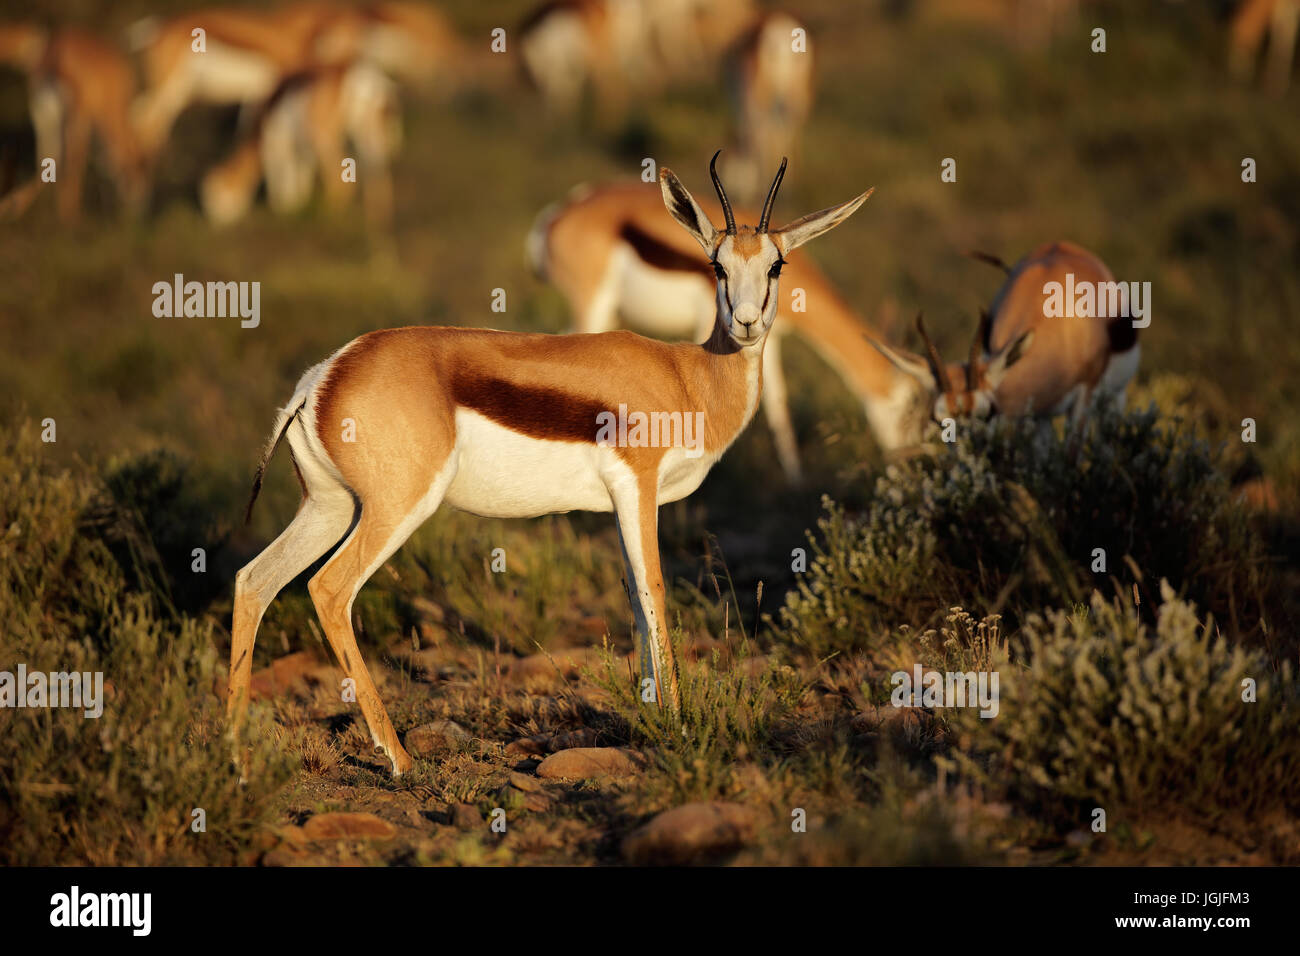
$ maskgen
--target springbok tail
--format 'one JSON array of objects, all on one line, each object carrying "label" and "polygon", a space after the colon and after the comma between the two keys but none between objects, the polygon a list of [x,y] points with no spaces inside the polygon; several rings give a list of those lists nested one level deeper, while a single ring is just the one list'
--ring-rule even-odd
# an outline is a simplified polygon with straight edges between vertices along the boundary
[{"label": "springbok tail", "polygon": [[246,510],[244,524],[247,525],[250,521],[254,504],[260,492],[266,468],[292,422],[307,400],[308,392],[304,390],[297,393],[290,402],[279,413],[276,419],[271,438],[268,442],[257,468],[249,501]]}]

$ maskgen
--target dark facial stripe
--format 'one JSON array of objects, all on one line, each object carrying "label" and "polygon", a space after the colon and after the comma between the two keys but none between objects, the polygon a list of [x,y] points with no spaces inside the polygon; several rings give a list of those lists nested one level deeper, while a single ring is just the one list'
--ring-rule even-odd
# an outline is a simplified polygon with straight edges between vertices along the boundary
[{"label": "dark facial stripe", "polygon": [[596,402],[546,387],[520,385],[503,380],[462,371],[456,374],[452,383],[452,396],[457,404],[477,412],[505,427],[530,437],[547,440],[595,443],[598,429],[597,415],[610,410]]},{"label": "dark facial stripe", "polygon": [[632,223],[624,223],[620,228],[619,237],[631,246],[639,258],[654,268],[670,271],[697,273],[712,279],[713,271],[708,262],[695,256],[685,254],[642,230]]}]

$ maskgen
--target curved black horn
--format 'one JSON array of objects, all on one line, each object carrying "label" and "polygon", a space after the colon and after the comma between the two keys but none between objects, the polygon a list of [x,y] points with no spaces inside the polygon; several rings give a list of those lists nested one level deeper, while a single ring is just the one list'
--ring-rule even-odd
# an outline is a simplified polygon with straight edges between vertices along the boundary
[{"label": "curved black horn", "polygon": [[977,388],[979,377],[977,366],[982,353],[987,347],[987,343],[991,321],[990,314],[986,310],[980,309],[980,319],[975,336],[972,342],[966,372],[967,390],[974,392]]},{"label": "curved black horn", "polygon": [[769,190],[761,215],[757,231],[763,233],[768,231],[769,220],[776,195],[784,175],[788,160],[784,156]]},{"label": "curved black horn", "polygon": [[716,170],[716,160],[722,151],[718,150],[710,161],[710,174],[724,212],[727,235],[736,235],[736,225],[733,212]]},{"label": "curved black horn", "polygon": [[933,376],[937,384],[943,393],[948,393],[952,392],[951,384],[947,374],[946,367],[937,348],[929,336],[923,324],[923,313],[918,312],[916,323],[917,330],[922,338],[926,349],[926,356]]}]

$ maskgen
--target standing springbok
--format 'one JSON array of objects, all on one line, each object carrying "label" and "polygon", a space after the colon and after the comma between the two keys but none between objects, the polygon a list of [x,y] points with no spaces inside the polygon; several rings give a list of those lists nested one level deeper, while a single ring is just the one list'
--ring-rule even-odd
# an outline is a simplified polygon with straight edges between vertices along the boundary
[{"label": "standing springbok", "polygon": [[[350,619],[353,600],[364,583],[443,502],[487,517],[527,517],[578,510],[615,513],[623,550],[645,688],[654,687],[654,701],[679,706],[676,672],[667,626],[657,535],[658,506],[690,495],[754,415],[761,391],[763,345],[777,314],[778,278],[789,252],[845,221],[867,199],[869,192],[771,231],[768,222],[786,164],[777,172],[757,227],[738,227],[716,172],[716,153],[709,169],[725,215],[720,230],[670,170],[660,171],[662,202],[705,252],[717,279],[715,320],[711,335],[700,345],[662,343],[627,332],[558,336],[456,328],[412,327],[368,332],[306,372],[278,417],[255,478],[250,513],[268,460],[286,435],[305,496],[289,528],[236,576],[228,712],[234,728],[246,710],[256,629],[268,604],[289,581],[323,555],[334,551],[308,586],[325,634],[347,677],[355,681],[358,700],[376,746],[386,753],[396,774],[411,767],[358,650]],[[614,416],[620,421],[617,439],[609,431]]]},{"label": "standing springbok", "polygon": [[[726,71],[738,148],[726,170],[728,180],[744,202],[755,201],[761,186],[760,171],[772,167],[782,155],[798,156],[800,139],[813,105],[814,57],[802,24],[787,13],[773,11],[760,14],[729,50],[726,59]],[[799,30],[804,30],[801,45],[795,42]]]},{"label": "standing springbok", "polygon": [[[144,200],[144,164],[130,121],[130,107],[136,84],[132,69],[124,54],[90,34],[71,27],[50,32],[35,24],[0,24],[0,61],[21,69],[28,78],[29,103],[35,134],[38,169],[47,158],[55,161],[58,213],[64,221],[75,219],[80,213],[84,180],[94,138],[99,140],[120,199],[128,209],[136,212]],[[5,200],[6,211],[19,215],[36,197],[42,185],[39,175],[17,189]]]},{"label": "standing springbok", "polygon": [[983,313],[965,365],[945,365],[918,315],[917,328],[926,348],[923,359],[871,340],[878,349],[915,382],[935,422],[967,416],[987,418],[995,414],[1053,416],[1068,413],[1072,429],[1080,426],[1094,396],[1120,397],[1136,373],[1140,358],[1137,330],[1126,308],[1117,309],[1118,314],[1083,317],[1047,317],[1048,283],[1070,283],[1077,288],[1088,282],[1101,289],[1115,283],[1112,273],[1098,257],[1071,242],[1056,242],[1040,246],[1007,270],[1007,278],[988,311]]},{"label": "standing springbok", "polygon": [[[709,265],[699,260],[691,239],[674,224],[652,184],[616,183],[574,189],[568,199],[541,211],[526,241],[526,251],[535,272],[552,283],[569,301],[577,332],[600,333],[621,325],[663,339],[699,340],[714,320],[715,279]],[[878,443],[888,451],[913,442],[929,411],[915,407],[915,384],[868,344],[863,334],[873,331],[845,302],[817,266],[803,254],[795,254],[785,264],[782,296],[777,304],[778,323],[765,348],[762,405],[786,479],[796,483],[802,474],[797,441],[789,411],[781,348],[784,335],[796,334],[807,341],[859,399]],[[704,203],[705,212],[716,219],[722,214],[718,206]],[[748,211],[738,209],[744,218],[754,218]]]}]

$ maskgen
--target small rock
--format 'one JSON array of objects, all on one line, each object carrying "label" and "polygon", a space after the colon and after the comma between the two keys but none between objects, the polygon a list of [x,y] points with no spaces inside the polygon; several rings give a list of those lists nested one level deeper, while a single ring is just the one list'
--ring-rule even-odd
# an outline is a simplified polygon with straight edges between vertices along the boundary
[{"label": "small rock", "polygon": [[629,863],[679,865],[701,860],[739,848],[752,836],[755,826],[755,815],[751,809],[737,804],[717,802],[690,803],[661,813],[626,837],[622,845],[623,856]]},{"label": "small rock", "polygon": [[483,826],[483,817],[477,808],[469,804],[459,803],[452,806],[451,820],[452,824],[461,829],[475,829]]},{"label": "small rock", "polygon": [[470,739],[470,734],[452,720],[436,720],[406,732],[405,747],[412,756],[423,757],[435,753],[454,749],[460,744]]},{"label": "small rock", "polygon": [[551,736],[550,734],[537,734],[527,737],[518,739],[506,745],[505,752],[507,756],[540,756],[546,754]]},{"label": "small rock", "polygon": [[335,812],[315,815],[306,821],[302,828],[303,834],[307,839],[316,841],[348,839],[388,839],[397,835],[397,828],[392,824],[372,814],[365,813]]},{"label": "small rock", "polygon": [[645,759],[638,752],[625,748],[603,747],[581,747],[556,752],[546,758],[537,768],[537,776],[549,779],[583,779],[605,776],[628,776],[636,773],[645,765]]},{"label": "small rock", "polygon": [[516,789],[528,793],[541,792],[543,788],[541,782],[534,777],[523,773],[515,772],[510,772],[508,780],[509,784]]},{"label": "small rock", "polygon": [[582,727],[572,731],[567,731],[556,734],[550,739],[548,747],[551,752],[576,748],[585,748],[594,747],[597,741],[597,732],[589,728]]},{"label": "small rock", "polygon": [[550,809],[552,804],[550,797],[543,793],[530,793],[525,796],[524,807],[531,812],[544,812]]}]

